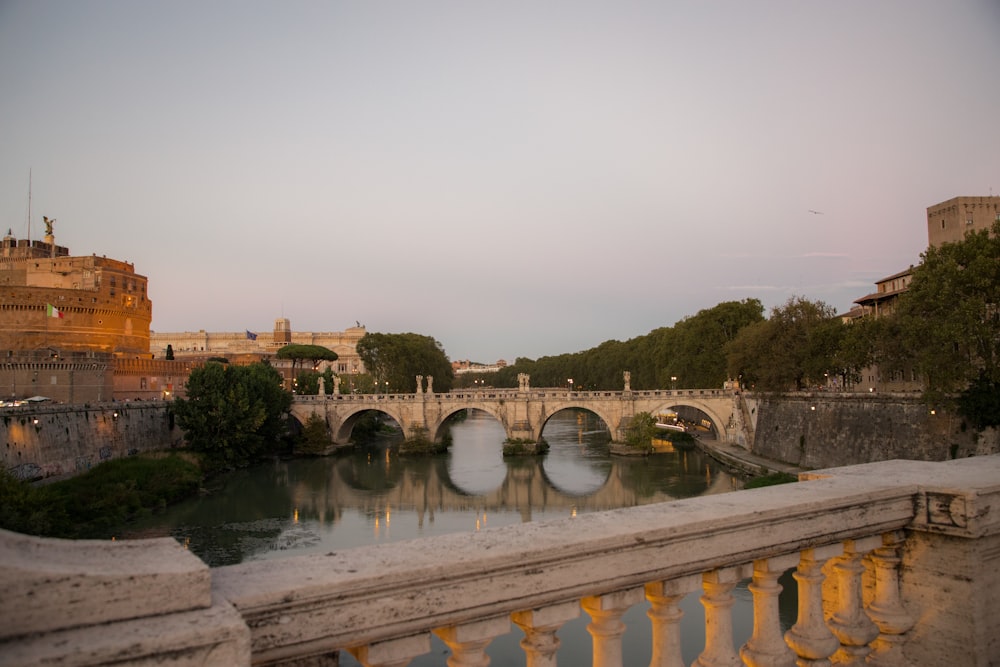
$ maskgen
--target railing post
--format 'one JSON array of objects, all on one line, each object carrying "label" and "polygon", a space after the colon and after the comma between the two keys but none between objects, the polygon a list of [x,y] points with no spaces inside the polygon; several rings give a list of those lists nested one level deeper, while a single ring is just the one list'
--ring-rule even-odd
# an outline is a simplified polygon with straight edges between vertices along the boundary
[{"label": "railing post", "polygon": [[839,647],[839,641],[825,624],[822,606],[822,585],[825,578],[822,569],[824,562],[842,549],[841,545],[833,545],[834,552],[830,554],[831,546],[823,549],[808,549],[801,552],[798,568],[793,575],[798,583],[798,616],[796,624],[785,634],[786,641],[800,659],[797,663],[802,667],[809,666],[824,667],[831,664],[828,658],[835,653]]},{"label": "railing post", "polygon": [[779,597],[782,587],[777,581],[785,570],[794,565],[794,556],[758,560],[753,562],[753,581],[748,587],[753,596],[753,634],[740,650],[740,654],[745,664],[751,667],[795,667],[796,655],[786,643],[781,631]]},{"label": "railing post", "polygon": [[621,621],[621,616],[632,606],[643,600],[643,589],[631,589],[605,595],[585,597],[580,604],[593,621],[586,628],[593,638],[593,667],[622,667],[622,637],[626,627]]},{"label": "railing post", "polygon": [[557,667],[556,654],[561,643],[556,634],[560,627],[567,622],[578,617],[580,613],[580,605],[575,602],[569,602],[539,609],[517,612],[511,615],[513,622],[525,633],[525,637],[520,643],[526,654],[528,667]]},{"label": "railing post", "polygon": [[440,637],[453,653],[447,662],[448,667],[488,667],[491,661],[485,653],[485,649],[494,638],[507,634],[510,630],[510,619],[506,616],[500,616],[465,624],[435,629],[434,633]]},{"label": "railing post", "polygon": [[844,555],[830,562],[836,575],[837,593],[837,607],[828,622],[828,626],[838,638],[841,644],[839,650],[833,655],[837,664],[850,665],[863,665],[870,651],[869,643],[879,635],[879,630],[864,612],[862,589],[862,576],[866,570],[862,561],[865,553],[876,545],[867,546],[868,539],[860,541],[848,540],[844,542]]},{"label": "railing post", "polygon": [[405,667],[415,657],[430,652],[430,636],[426,633],[420,634],[359,647],[353,647],[348,650],[364,667]]},{"label": "railing post", "polygon": [[868,608],[868,614],[879,630],[879,636],[871,643],[872,651],[868,658],[869,664],[887,667],[903,666],[910,664],[904,657],[902,648],[905,641],[905,635],[913,626],[915,621],[902,605],[900,597],[899,567],[901,560],[898,547],[904,542],[902,533],[888,533],[883,536],[883,546],[879,547],[869,556],[875,568],[875,584],[874,597]]},{"label": "railing post", "polygon": [[735,601],[731,591],[743,577],[740,566],[707,572],[702,575],[702,585],[704,592],[701,598],[701,602],[705,608],[705,629],[706,633],[705,648],[692,667],[739,667],[742,662],[733,645],[732,628],[732,607]]},{"label": "railing post", "polygon": [[693,575],[676,579],[645,584],[645,595],[651,606],[647,613],[651,620],[652,632],[652,654],[650,667],[685,667],[681,649],[680,623],[683,613],[679,605],[686,595],[697,590],[700,583],[700,575]]}]

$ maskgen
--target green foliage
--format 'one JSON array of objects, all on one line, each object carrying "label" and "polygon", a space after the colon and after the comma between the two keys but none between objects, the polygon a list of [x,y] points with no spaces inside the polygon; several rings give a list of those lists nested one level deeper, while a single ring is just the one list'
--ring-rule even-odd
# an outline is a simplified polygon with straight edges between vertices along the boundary
[{"label": "green foliage", "polygon": [[784,306],[773,308],[770,318],[746,327],[724,348],[730,375],[741,378],[744,385],[752,385],[761,390],[774,391],[802,390],[807,387],[823,384],[828,372],[839,373],[841,341],[846,333],[844,326],[836,316],[833,308],[822,302],[813,302],[801,297],[791,297]]},{"label": "green foliage", "polygon": [[142,456],[116,459],[100,464],[82,475],[43,486],[32,486],[14,479],[7,471],[0,471],[0,527],[27,534],[68,538],[108,538],[114,536],[131,518],[163,509],[167,505],[194,494],[200,487],[202,472],[197,464],[182,456],[173,454],[165,456]]},{"label": "green foliage", "polygon": [[426,428],[421,426],[413,426],[409,436],[401,446],[399,451],[401,455],[433,455],[446,453],[450,444],[450,440],[438,442],[434,442],[429,436]]},{"label": "green foliage", "polygon": [[454,375],[450,363],[440,343],[431,337],[412,333],[394,334],[366,333],[357,344],[356,348],[359,356],[376,381],[376,389],[380,391],[387,385],[390,393],[401,392],[410,393],[416,391],[416,376],[432,376],[434,392],[445,392],[451,390]]},{"label": "green foliage", "polygon": [[914,269],[909,289],[900,296],[893,341],[899,355],[915,362],[931,397],[962,390],[979,377],[988,383],[1000,383],[1000,221],[992,229],[969,232],[963,241],[928,248],[922,255],[922,263]]},{"label": "green foliage", "polygon": [[798,478],[794,475],[783,472],[776,472],[750,479],[744,485],[744,489],[750,489],[782,484],[788,483],[797,482]]},{"label": "green foliage", "polygon": [[1000,383],[990,379],[984,372],[964,390],[960,394],[957,400],[958,412],[978,429],[994,426],[1000,426]]},{"label": "green foliage", "polygon": [[658,435],[660,431],[656,426],[656,420],[649,412],[640,412],[634,415],[626,430],[625,444],[636,449],[648,450],[652,450],[652,439]]},{"label": "green foliage", "polygon": [[631,371],[631,387],[636,390],[664,388],[721,387],[726,379],[726,361],[720,350],[744,328],[763,319],[763,307],[758,299],[747,299],[742,301],[724,302],[682,320],[672,327],[659,328],[647,334],[624,342],[612,340],[581,352],[536,359],[518,358],[514,364],[502,369],[490,378],[490,383],[498,387],[517,387],[517,374],[528,373],[534,387],[568,387],[568,379],[572,378],[575,390],[620,390],[624,387],[623,371]]},{"label": "green foliage", "polygon": [[296,378],[295,389],[296,393],[300,395],[317,395],[319,392],[319,379],[323,378],[325,394],[333,394],[335,375],[331,368],[327,367],[322,374],[315,371],[301,371]]},{"label": "green foliage", "polygon": [[310,455],[322,455],[331,444],[331,440],[326,422],[324,418],[317,414],[311,414],[303,428],[296,451],[298,453]]},{"label": "green foliage", "polygon": [[335,352],[325,347],[317,345],[297,344],[288,344],[279,349],[274,356],[278,359],[291,359],[293,362],[293,370],[299,362],[306,360],[310,361],[313,368],[317,366],[320,361],[336,361],[339,357]]},{"label": "green foliage", "polygon": [[234,366],[209,363],[193,370],[187,383],[187,398],[177,400],[174,406],[178,424],[182,429],[191,449],[205,453],[214,464],[227,467],[247,465],[258,456],[277,444],[278,440],[286,431],[285,417],[291,407],[292,395],[282,388],[282,378],[276,370],[267,364],[257,363],[246,366]]}]

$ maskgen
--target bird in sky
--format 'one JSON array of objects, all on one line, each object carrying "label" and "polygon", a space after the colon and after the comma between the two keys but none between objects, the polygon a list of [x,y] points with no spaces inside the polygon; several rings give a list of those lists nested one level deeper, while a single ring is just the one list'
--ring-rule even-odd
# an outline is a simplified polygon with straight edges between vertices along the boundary
[{"label": "bird in sky", "polygon": [[809,209],[808,212],[812,214],[819,215],[823,215],[823,212],[811,209]]}]

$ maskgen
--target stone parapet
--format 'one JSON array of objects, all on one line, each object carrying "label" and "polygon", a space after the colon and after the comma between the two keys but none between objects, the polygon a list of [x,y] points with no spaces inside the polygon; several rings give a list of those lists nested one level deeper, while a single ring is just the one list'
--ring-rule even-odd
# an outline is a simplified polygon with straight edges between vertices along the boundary
[{"label": "stone parapet", "polygon": [[[211,597],[206,568],[168,539],[136,543],[129,552],[117,543],[63,543],[0,532],[0,582],[5,588],[3,625],[11,626],[0,645],[0,664],[148,664],[157,647],[171,664],[308,664],[348,650],[366,665],[403,665],[428,650],[431,633],[441,637],[453,652],[456,664],[485,664],[485,646],[515,623],[527,633],[523,646],[532,664],[554,664],[555,631],[580,608],[590,616],[595,664],[620,667],[624,612],[644,598],[650,602],[658,664],[678,667],[678,599],[701,588],[706,614],[706,644],[696,664],[822,664],[835,655],[868,664],[1000,665],[1000,540],[1000,455],[944,463],[892,461],[805,473],[799,483],[498,528],[278,560],[255,561],[211,570]],[[733,586],[750,577],[754,605],[754,636],[738,650],[732,639]],[[777,610],[778,575],[792,567],[798,588],[798,622],[782,635]],[[62,613],[57,601],[73,601]]]}]

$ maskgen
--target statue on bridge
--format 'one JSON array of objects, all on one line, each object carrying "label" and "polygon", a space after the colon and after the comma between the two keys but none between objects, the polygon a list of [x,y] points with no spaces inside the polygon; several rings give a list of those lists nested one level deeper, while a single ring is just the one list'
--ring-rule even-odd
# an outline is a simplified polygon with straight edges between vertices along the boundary
[{"label": "statue on bridge", "polygon": [[325,388],[325,384],[324,377],[320,376],[318,379],[318,396],[326,396]]},{"label": "statue on bridge", "polygon": [[631,390],[630,384],[631,376],[630,371],[623,371],[624,381],[624,392],[630,392]]},{"label": "statue on bridge", "polygon": [[341,380],[338,375],[334,375],[333,379],[334,383],[334,395],[340,395],[340,386]]},{"label": "statue on bridge", "polygon": [[422,383],[423,385],[423,375],[416,375],[416,394],[420,395],[423,391]]},{"label": "statue on bridge", "polygon": [[433,376],[429,375],[427,377],[426,375],[427,383],[427,394],[433,394]]},{"label": "statue on bridge", "polygon": [[525,392],[530,390],[529,382],[530,380],[530,375],[526,373],[519,373],[518,375],[519,391],[523,391]]}]

